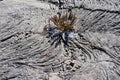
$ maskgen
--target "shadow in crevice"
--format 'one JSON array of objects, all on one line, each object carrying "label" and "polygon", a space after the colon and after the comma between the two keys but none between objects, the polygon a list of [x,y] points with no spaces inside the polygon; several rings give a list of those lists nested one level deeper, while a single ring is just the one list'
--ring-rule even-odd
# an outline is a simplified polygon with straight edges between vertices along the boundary
[{"label": "shadow in crevice", "polygon": [[58,2],[56,1],[50,1],[52,0],[48,1],[50,3],[60,7],[65,3],[61,2],[61,0],[58,0]]},{"label": "shadow in crevice", "polygon": [[80,6],[76,6],[72,7],[73,6],[65,7],[60,7],[60,9],[66,9],[70,8],[73,9],[77,8],[78,9],[82,9],[87,10],[93,12],[99,11],[103,12],[112,13],[120,14],[120,11],[115,10],[111,10],[101,9],[96,9],[86,8],[85,6],[81,5]]},{"label": "shadow in crevice", "polygon": [[[61,8],[61,6],[65,3],[60,0],[56,1],[48,0],[47,1],[47,2],[57,6],[60,8]],[[46,1],[46,0],[36,0],[39,1]]]}]

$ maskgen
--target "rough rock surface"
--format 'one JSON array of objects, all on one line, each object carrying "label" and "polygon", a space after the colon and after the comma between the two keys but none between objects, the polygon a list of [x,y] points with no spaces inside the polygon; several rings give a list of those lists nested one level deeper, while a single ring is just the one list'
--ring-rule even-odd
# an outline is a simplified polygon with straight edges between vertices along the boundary
[{"label": "rough rock surface", "polygon": [[[0,0],[0,80],[120,80],[120,0]],[[45,25],[50,17],[55,14],[59,11],[64,13],[70,6],[73,11],[77,16],[77,23],[75,24],[75,28],[79,29],[78,33],[78,39],[71,38],[69,41],[69,47],[67,47],[62,44],[57,44],[56,42],[52,45],[48,42],[50,38],[46,38],[46,35],[34,34],[30,31],[38,32],[42,32]]]}]

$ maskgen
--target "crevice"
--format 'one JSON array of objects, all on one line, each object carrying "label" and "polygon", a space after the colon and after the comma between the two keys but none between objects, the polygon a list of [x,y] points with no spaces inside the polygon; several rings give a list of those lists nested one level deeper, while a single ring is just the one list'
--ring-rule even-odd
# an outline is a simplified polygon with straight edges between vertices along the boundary
[{"label": "crevice", "polygon": [[58,0],[58,2],[56,1],[47,1],[50,3],[54,5],[59,6],[59,9],[64,3],[60,1],[62,0]]},{"label": "crevice", "polygon": [[14,36],[16,35],[12,35],[10,36],[9,36],[1,40],[0,41],[1,42],[3,42],[13,37]]},{"label": "crevice", "polygon": [[10,80],[15,78],[21,75],[13,75],[15,76],[7,77],[0,80]]},{"label": "crevice", "polygon": [[68,8],[75,9],[80,9],[87,10],[93,12],[99,11],[104,12],[111,13],[120,14],[120,11],[115,10],[111,10],[101,9],[95,9],[87,8],[82,5],[81,6],[77,6],[71,7],[73,6],[67,7],[61,7],[63,8],[60,7],[59,9],[70,9]]},{"label": "crevice", "polygon": [[92,49],[96,49],[101,51],[105,53],[110,56],[113,60],[114,61],[116,61],[113,63],[117,63],[115,64],[120,65],[120,61],[115,55],[111,53],[107,50],[103,48],[96,46],[92,46],[91,45]]}]

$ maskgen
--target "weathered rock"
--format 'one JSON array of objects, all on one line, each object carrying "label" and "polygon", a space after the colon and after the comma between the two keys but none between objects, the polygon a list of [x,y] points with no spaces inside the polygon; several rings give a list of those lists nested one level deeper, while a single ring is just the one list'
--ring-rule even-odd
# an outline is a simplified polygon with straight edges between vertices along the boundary
[{"label": "weathered rock", "polygon": [[[120,0],[109,0],[105,1],[97,0],[1,0],[0,3],[0,80],[56,80],[94,80],[119,80],[120,76],[120,10]],[[53,15],[57,13],[58,11],[63,13],[67,11],[68,8],[72,8],[73,13],[75,13],[77,17],[77,22],[74,27],[78,30],[77,35],[77,39],[73,36],[69,39],[68,46],[64,46],[64,43],[58,44],[55,40],[53,46],[47,41],[51,40],[45,36],[48,36],[46,35],[35,34],[31,32],[37,32],[42,33],[45,25],[48,24],[48,19]]]}]

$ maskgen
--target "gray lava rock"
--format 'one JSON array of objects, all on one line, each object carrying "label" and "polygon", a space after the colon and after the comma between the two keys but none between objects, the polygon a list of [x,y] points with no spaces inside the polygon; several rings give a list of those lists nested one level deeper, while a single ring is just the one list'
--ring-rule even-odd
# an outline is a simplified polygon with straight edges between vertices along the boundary
[{"label": "gray lava rock", "polygon": [[[89,80],[119,80],[120,78],[120,0],[1,0],[0,3],[0,80]],[[55,41],[53,45],[52,45],[47,41],[51,40],[45,36],[48,34],[38,34],[40,33],[44,33],[44,25],[48,24],[48,20],[51,16],[55,15],[58,11],[64,14],[70,7],[77,17],[77,21],[74,26],[78,30],[76,34],[72,33],[68,43],[69,46],[65,46],[64,43],[59,44]],[[77,35],[77,39],[76,36],[74,36]]]}]

